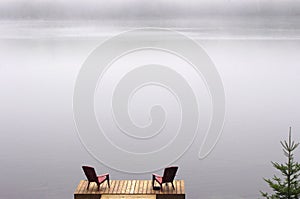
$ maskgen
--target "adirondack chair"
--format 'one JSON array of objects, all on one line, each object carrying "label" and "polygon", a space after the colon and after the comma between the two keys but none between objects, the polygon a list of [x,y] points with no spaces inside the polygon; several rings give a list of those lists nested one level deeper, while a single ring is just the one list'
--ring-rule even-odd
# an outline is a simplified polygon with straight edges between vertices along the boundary
[{"label": "adirondack chair", "polygon": [[98,188],[99,191],[100,186],[103,182],[107,180],[108,187],[110,188],[109,175],[108,173],[100,175],[101,176],[97,176],[96,172],[94,168],[89,166],[82,166],[82,168],[86,176],[88,181],[87,190],[89,189],[89,186],[91,182],[95,182],[97,184]]},{"label": "adirondack chair", "polygon": [[177,166],[171,166],[173,167],[168,167],[164,169],[164,171],[163,176],[158,175],[158,174],[153,173],[152,176],[152,185],[154,189],[154,185],[155,181],[159,183],[162,191],[163,189],[163,188],[162,184],[165,183],[171,183],[174,190],[175,190],[175,188],[173,182],[174,179],[177,172],[178,168]]}]

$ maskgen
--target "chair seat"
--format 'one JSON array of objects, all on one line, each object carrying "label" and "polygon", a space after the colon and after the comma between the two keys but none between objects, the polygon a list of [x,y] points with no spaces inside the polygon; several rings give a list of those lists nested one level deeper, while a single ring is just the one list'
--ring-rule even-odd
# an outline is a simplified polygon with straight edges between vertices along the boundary
[{"label": "chair seat", "polygon": [[155,176],[156,179],[161,185],[162,181],[162,177],[160,176]]},{"label": "chair seat", "polygon": [[106,180],[106,175],[103,176],[103,175],[99,176],[98,177],[98,182],[101,183]]}]

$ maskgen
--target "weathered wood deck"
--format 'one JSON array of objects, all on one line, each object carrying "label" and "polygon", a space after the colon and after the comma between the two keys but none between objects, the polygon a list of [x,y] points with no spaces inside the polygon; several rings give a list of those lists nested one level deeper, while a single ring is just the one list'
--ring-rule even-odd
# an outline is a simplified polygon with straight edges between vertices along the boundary
[{"label": "weathered wood deck", "polygon": [[100,196],[101,198],[102,199],[156,199],[156,195],[104,195]]},{"label": "weathered wood deck", "polygon": [[175,191],[174,191],[170,183],[167,187],[164,183],[163,187],[163,191],[159,190],[153,190],[152,185],[152,180],[110,180],[110,189],[105,181],[100,187],[98,192],[96,183],[91,183],[89,189],[87,190],[87,180],[81,180],[74,193],[74,199],[115,199],[119,198],[126,199],[132,198],[137,199],[137,198],[142,199],[142,198],[147,199],[171,199],[169,198],[176,199],[185,199],[185,189],[183,180],[174,180]]}]

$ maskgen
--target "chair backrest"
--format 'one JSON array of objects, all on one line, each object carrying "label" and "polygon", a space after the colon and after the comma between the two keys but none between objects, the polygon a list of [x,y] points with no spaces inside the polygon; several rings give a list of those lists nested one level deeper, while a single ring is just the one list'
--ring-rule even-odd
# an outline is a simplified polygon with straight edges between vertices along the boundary
[{"label": "chair backrest", "polygon": [[89,166],[82,166],[82,168],[89,182],[98,182],[98,179],[94,168]]},{"label": "chair backrest", "polygon": [[171,166],[173,167],[168,167],[164,169],[164,171],[162,180],[163,184],[165,182],[172,182],[174,180],[176,173],[178,169],[178,167],[176,166]]}]

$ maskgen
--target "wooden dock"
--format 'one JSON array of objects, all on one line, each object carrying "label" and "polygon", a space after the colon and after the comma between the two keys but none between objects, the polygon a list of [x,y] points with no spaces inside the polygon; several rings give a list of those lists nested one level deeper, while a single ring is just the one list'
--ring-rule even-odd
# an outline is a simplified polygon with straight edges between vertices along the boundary
[{"label": "wooden dock", "polygon": [[174,180],[175,191],[170,183],[167,187],[164,183],[163,185],[163,191],[159,190],[153,190],[152,185],[152,180],[110,180],[110,188],[108,188],[107,181],[100,185],[100,188],[98,192],[96,183],[91,183],[89,189],[86,189],[88,184],[87,180],[81,180],[76,189],[74,193],[74,199],[134,199],[185,199],[185,193],[184,180]]}]

